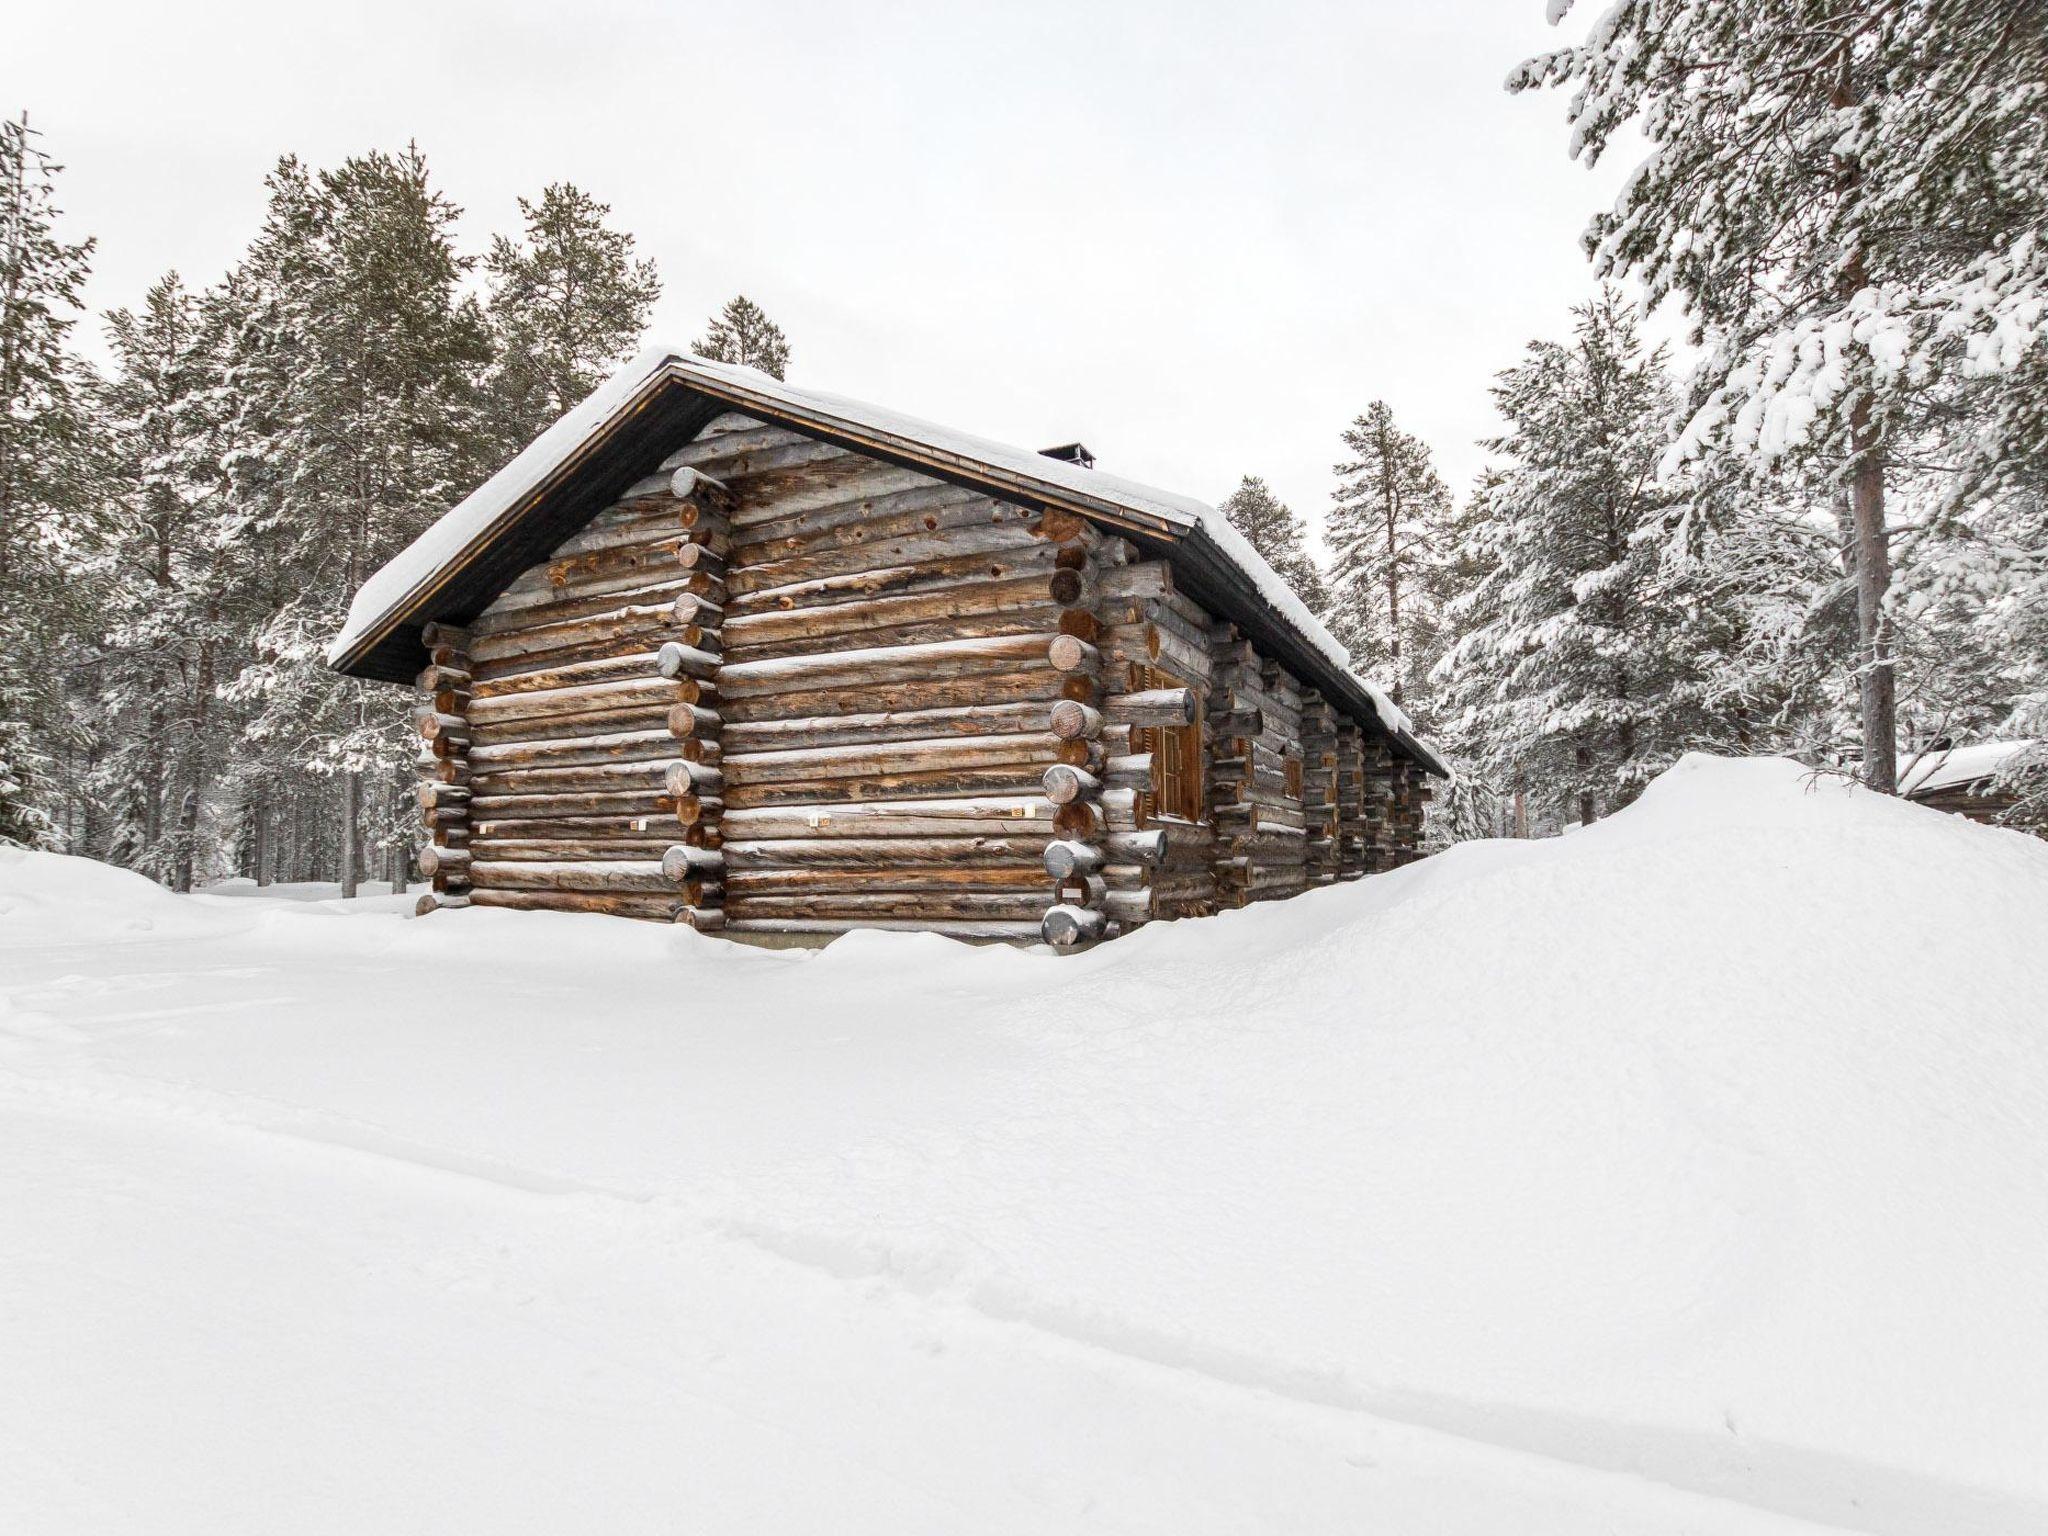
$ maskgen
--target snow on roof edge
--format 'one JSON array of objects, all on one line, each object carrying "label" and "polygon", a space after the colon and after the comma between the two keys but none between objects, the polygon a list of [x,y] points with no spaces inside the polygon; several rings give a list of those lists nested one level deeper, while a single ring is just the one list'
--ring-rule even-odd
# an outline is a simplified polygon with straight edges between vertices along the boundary
[{"label": "snow on roof edge", "polygon": [[829,416],[857,429],[896,438],[1130,512],[1187,531],[1198,528],[1250,581],[1263,603],[1371,700],[1382,724],[1448,778],[1452,772],[1440,753],[1416,735],[1413,722],[1379,686],[1353,669],[1348,652],[1218,509],[1194,499],[828,392],[796,388],[749,367],[711,362],[680,348],[659,343],[644,349],[364,582],[353,598],[344,626],[326,651],[329,665],[337,665],[390,614],[427,589],[449,564],[534,492],[575,450],[595,438],[643,389],[665,374],[751,395],[802,417]]},{"label": "snow on roof edge", "polygon": [[1984,741],[1940,750],[1930,749],[1909,767],[1899,783],[1899,795],[1905,796],[1951,788],[1993,777],[2009,759],[2037,745],[2033,739]]}]

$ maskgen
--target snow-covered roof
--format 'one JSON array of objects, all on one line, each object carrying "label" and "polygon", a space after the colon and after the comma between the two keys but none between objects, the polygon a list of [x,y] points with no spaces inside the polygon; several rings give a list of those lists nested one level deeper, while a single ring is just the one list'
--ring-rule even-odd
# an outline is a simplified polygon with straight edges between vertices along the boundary
[{"label": "snow-covered roof", "polygon": [[1428,770],[1448,776],[1449,767],[1381,688],[1352,670],[1347,651],[1225,516],[1206,503],[1035,451],[1004,444],[839,395],[790,385],[751,368],[707,361],[678,346],[656,345],[644,350],[364,583],[328,653],[329,664],[348,671],[400,623],[434,616],[423,611],[452,569],[515,525],[566,466],[636,414],[665,386],[679,385],[743,411],[810,428],[1005,489],[1215,554],[1223,575],[1257,602],[1329,670],[1310,682],[1330,693],[1346,685],[1370,705],[1390,735]]},{"label": "snow-covered roof", "polygon": [[1990,741],[1939,750],[1929,750],[1910,766],[1900,783],[1899,792],[1907,797],[1957,787],[1992,777],[2010,758],[2037,744],[2030,739],[2012,741]]}]

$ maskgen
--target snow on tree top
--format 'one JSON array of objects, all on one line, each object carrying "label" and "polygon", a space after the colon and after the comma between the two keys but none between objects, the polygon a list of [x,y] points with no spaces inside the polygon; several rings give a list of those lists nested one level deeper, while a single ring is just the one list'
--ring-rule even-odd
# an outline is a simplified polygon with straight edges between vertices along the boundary
[{"label": "snow on tree top", "polygon": [[646,348],[366,581],[355,595],[345,625],[328,649],[329,663],[337,665],[411,600],[427,591],[464,552],[492,535],[578,448],[601,435],[631,410],[649,386],[664,378],[710,387],[719,395],[812,423],[848,427],[863,439],[912,445],[967,469],[998,472],[1004,479],[1066,493],[1128,513],[1176,535],[1198,530],[1249,580],[1272,613],[1370,698],[1383,725],[1417,747],[1431,771],[1450,773],[1437,752],[1415,737],[1413,722],[1380,687],[1352,670],[1348,653],[1294,592],[1220,512],[1205,503],[1024,448],[1007,445],[835,394],[792,386],[753,368],[709,361],[682,347],[660,344]]}]

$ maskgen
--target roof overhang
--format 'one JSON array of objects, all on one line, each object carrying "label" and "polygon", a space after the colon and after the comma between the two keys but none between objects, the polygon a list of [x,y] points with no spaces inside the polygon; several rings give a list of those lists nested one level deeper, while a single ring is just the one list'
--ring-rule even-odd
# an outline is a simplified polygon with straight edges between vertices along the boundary
[{"label": "roof overhang", "polygon": [[[485,609],[521,572],[533,566],[720,414],[733,409],[892,464],[1036,509],[1064,510],[1130,536],[1149,552],[1168,559],[1189,596],[1236,625],[1265,653],[1284,664],[1345,714],[1371,724],[1425,771],[1448,778],[1449,767],[1370,686],[1330,657],[1277,608],[1238,550],[1228,549],[1202,519],[1180,515],[1170,503],[1151,511],[1125,497],[1093,494],[1073,480],[1091,473],[1051,459],[1035,474],[1028,455],[981,455],[835,407],[834,397],[799,396],[763,375],[753,384],[750,370],[717,368],[677,353],[648,353],[538,439],[360,592],[347,629],[328,656],[334,670],[369,679],[408,683],[427,662],[419,631],[429,620],[464,625]],[[432,541],[449,524],[455,537]],[[419,556],[416,577],[407,562]]]}]

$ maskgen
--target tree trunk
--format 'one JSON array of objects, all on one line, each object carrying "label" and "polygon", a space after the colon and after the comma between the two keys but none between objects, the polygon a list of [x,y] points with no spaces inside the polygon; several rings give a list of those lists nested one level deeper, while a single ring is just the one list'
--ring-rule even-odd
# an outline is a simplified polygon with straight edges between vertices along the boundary
[{"label": "tree trunk", "polygon": [[269,809],[265,798],[259,795],[253,799],[250,809],[252,820],[251,849],[251,874],[258,888],[269,884],[269,862],[270,822]]},{"label": "tree trunk", "polygon": [[1596,796],[1590,786],[1591,764],[1591,753],[1587,747],[1580,745],[1575,748],[1575,761],[1581,786],[1577,795],[1580,824],[1589,827],[1597,818]]},{"label": "tree trunk", "polygon": [[175,832],[173,878],[173,889],[179,892],[189,892],[192,888],[196,831],[200,794],[196,786],[186,788],[181,801]]},{"label": "tree trunk", "polygon": [[357,893],[358,876],[357,857],[357,831],[361,794],[361,774],[351,771],[342,778],[342,808],[340,820],[340,874],[341,896],[345,899],[354,897]]},{"label": "tree trunk", "polygon": [[1892,578],[1886,522],[1883,450],[1872,425],[1867,399],[1853,409],[1851,423],[1854,458],[1850,482],[1850,503],[1854,535],[1857,598],[1859,701],[1862,731],[1862,776],[1867,786],[1885,793],[1897,793],[1897,772],[1895,679],[1883,604]]}]

